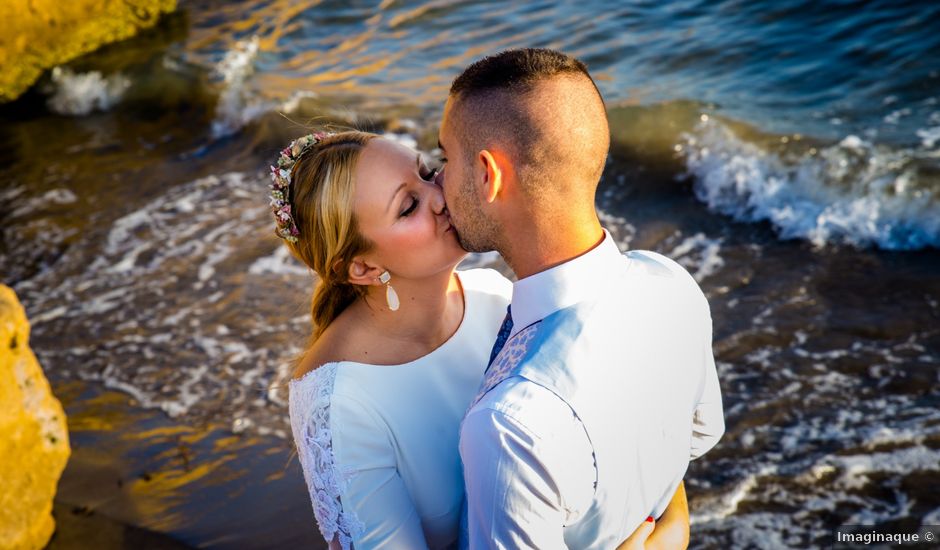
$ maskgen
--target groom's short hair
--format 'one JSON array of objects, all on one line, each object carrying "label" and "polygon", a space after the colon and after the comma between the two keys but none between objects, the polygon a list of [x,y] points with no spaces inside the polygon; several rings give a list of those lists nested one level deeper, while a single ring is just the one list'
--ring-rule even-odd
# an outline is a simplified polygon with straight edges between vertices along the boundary
[{"label": "groom's short hair", "polygon": [[456,126],[466,154],[473,155],[496,144],[510,152],[521,187],[535,200],[543,196],[545,191],[566,193],[573,185],[580,194],[590,184],[591,199],[604,167],[609,147],[609,131],[603,99],[584,63],[563,53],[547,49],[526,48],[506,51],[482,59],[467,67],[453,82],[450,91],[453,108],[460,111],[459,122]]}]

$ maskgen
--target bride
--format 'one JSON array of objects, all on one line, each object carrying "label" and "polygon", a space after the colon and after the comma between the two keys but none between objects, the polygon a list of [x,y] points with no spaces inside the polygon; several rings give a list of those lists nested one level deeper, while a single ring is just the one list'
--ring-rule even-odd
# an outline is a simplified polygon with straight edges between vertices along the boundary
[{"label": "bride", "polygon": [[[458,447],[459,423],[478,390],[490,352],[511,297],[513,283],[492,269],[455,270],[465,255],[451,226],[441,190],[434,182],[435,174],[414,150],[372,134],[352,131],[335,134],[314,134],[298,139],[282,152],[272,172],[272,203],[278,233],[293,254],[320,276],[311,307],[315,328],[308,348],[298,361],[289,388],[289,407],[293,435],[319,528],[331,548],[449,548],[457,546],[464,490]],[[620,548],[685,547],[688,534],[688,510],[682,485],[665,513],[655,524],[650,517]]]}]

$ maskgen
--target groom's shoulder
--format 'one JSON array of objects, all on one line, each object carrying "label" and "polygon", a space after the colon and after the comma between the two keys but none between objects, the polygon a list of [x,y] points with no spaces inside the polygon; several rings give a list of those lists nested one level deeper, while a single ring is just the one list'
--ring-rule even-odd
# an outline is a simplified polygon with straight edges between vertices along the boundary
[{"label": "groom's shoulder", "polygon": [[623,255],[628,267],[625,271],[628,285],[638,292],[645,293],[650,297],[660,296],[664,293],[670,297],[670,302],[675,302],[679,300],[689,305],[708,308],[707,300],[698,282],[686,268],[674,260],[662,254],[647,250],[630,250]]},{"label": "groom's shoulder", "polygon": [[674,260],[662,254],[647,250],[631,250],[624,253],[623,256],[628,266],[628,273],[634,276],[645,277],[661,281],[668,281],[675,284],[699,289],[699,284],[686,268]]},{"label": "groom's shoulder", "polygon": [[632,269],[646,275],[663,277],[690,276],[686,269],[678,263],[665,255],[649,250],[634,249],[622,254]]}]

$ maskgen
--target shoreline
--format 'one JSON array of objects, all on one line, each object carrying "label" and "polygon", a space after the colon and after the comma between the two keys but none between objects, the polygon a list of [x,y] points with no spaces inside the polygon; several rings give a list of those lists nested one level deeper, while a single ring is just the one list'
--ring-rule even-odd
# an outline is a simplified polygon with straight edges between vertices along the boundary
[{"label": "shoreline", "polygon": [[88,548],[124,548],[153,543],[158,548],[261,548],[299,546],[307,548],[326,548],[316,526],[300,465],[291,452],[290,443],[272,436],[237,434],[217,425],[190,426],[159,411],[140,408],[129,395],[99,387],[95,382],[67,382],[53,386],[66,408],[72,442],[72,456],[60,481],[53,511],[58,524],[49,549]]},{"label": "shoreline", "polygon": [[55,499],[52,512],[56,525],[55,531],[45,550],[79,550],[89,548],[101,550],[115,550],[127,548],[146,548],[150,550],[185,550],[193,548],[169,536],[115,520],[109,517],[92,511],[85,507],[74,505]]}]

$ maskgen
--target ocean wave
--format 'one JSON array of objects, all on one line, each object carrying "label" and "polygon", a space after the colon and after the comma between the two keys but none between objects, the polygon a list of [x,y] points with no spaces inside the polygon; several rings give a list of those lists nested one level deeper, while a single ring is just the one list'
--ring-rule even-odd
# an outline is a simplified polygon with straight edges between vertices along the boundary
[{"label": "ocean wave", "polygon": [[212,134],[214,138],[220,138],[233,134],[248,123],[271,109],[272,105],[253,97],[247,86],[248,79],[254,72],[254,65],[259,49],[259,40],[256,35],[250,39],[237,42],[234,48],[225,53],[223,58],[214,68],[214,74],[222,79],[223,85],[216,108],[215,118],[212,123]]},{"label": "ocean wave", "polygon": [[[76,366],[70,375],[130,394],[140,406],[160,409],[170,416],[253,418],[252,431],[286,437],[279,413],[265,412],[280,398],[278,392],[289,376],[290,358],[300,351],[296,340],[309,329],[308,296],[312,275],[291,258],[270,229],[270,212],[264,201],[268,180],[263,173],[228,172],[175,185],[164,194],[114,221],[102,239],[100,252],[63,285],[47,284],[48,271],[18,288],[31,298],[38,326],[78,319],[87,332],[72,334],[57,357],[45,356],[48,362],[68,361]],[[88,350],[107,349],[100,355]],[[44,291],[30,293],[33,286]]]},{"label": "ocean wave", "polygon": [[93,71],[86,73],[76,73],[67,68],[61,67],[55,67],[51,74],[51,84],[46,90],[52,95],[47,99],[47,104],[50,110],[58,114],[74,116],[80,116],[87,115],[94,111],[107,111],[120,101],[123,95],[131,85],[130,79],[119,73],[114,74],[104,77],[99,71]]},{"label": "ocean wave", "polygon": [[[700,491],[690,522],[696,525],[706,547],[745,547],[749,548],[816,547],[809,542],[824,537],[831,527],[826,518],[835,511],[845,515],[844,524],[878,525],[917,515],[910,506],[926,494],[915,480],[933,475],[938,471],[940,453],[936,448],[938,412],[928,407],[920,407],[909,397],[892,396],[871,399],[870,404],[840,409],[826,414],[791,405],[791,410],[806,415],[798,422],[776,425],[756,424],[734,435],[746,450],[736,449],[739,455],[760,454],[739,462],[727,470],[730,480],[716,487],[707,487]],[[851,377],[851,384],[828,385],[825,374],[806,382],[816,388],[823,387],[825,393],[848,395],[859,390],[860,379]],[[768,532],[788,540],[787,544],[768,544]],[[786,399],[800,401],[805,394],[797,389]],[[769,504],[786,502],[789,507],[780,511]],[[729,414],[729,425],[734,426],[740,421]],[[765,404],[749,410],[758,413]],[[888,492],[880,492],[885,487],[893,488]]]},{"label": "ocean wave", "polygon": [[[681,143],[677,148],[684,157],[688,174],[693,176],[695,195],[713,210],[731,216],[740,221],[770,221],[784,239],[803,238],[819,247],[842,243],[863,247],[872,245],[889,250],[910,250],[940,246],[940,202],[936,192],[937,183],[923,167],[933,159],[930,151],[888,148],[851,135],[832,145],[815,147],[794,139],[781,153],[741,138],[725,124],[705,115],[694,130],[683,134]],[[932,138],[932,134],[923,136],[925,143]]]}]

